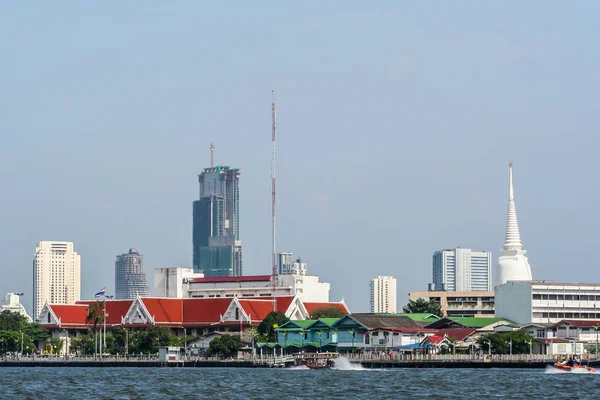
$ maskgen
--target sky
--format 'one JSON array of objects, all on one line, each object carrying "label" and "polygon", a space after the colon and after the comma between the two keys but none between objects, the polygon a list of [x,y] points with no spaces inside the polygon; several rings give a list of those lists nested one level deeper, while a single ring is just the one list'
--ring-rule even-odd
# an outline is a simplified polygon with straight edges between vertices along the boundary
[{"label": "sky", "polygon": [[37,241],[43,240],[73,241],[81,256],[82,298],[90,299],[101,286],[113,293],[115,256],[135,246],[142,254],[150,283],[154,268],[192,266],[192,202],[198,198],[197,174],[210,164],[209,142],[214,141],[216,163],[240,168],[240,232],[244,254],[244,275],[271,273],[270,221],[271,91],[275,89],[278,120],[277,153],[277,251],[291,251],[308,263],[308,271],[331,283],[331,301],[345,300],[352,312],[369,311],[369,278],[378,275],[396,276],[399,308],[407,302],[409,291],[425,290],[432,279],[432,253],[438,249],[461,247],[492,251],[495,265],[504,241],[508,192],[508,163],[513,160],[516,206],[523,240],[534,278],[573,282],[598,282],[597,240],[600,236],[598,170],[600,91],[599,1],[567,3],[555,1],[503,2],[462,1],[439,3],[390,1],[224,2],[176,1],[36,2],[0,2],[0,253],[0,294],[24,291],[23,304],[32,312],[32,262]]}]

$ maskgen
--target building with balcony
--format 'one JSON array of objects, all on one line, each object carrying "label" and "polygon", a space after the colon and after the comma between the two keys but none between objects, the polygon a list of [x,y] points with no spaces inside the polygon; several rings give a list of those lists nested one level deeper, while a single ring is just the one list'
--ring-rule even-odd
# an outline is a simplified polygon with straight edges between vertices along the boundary
[{"label": "building with balcony", "polygon": [[460,292],[438,291],[423,291],[419,292],[409,292],[409,300],[423,299],[428,301],[433,300],[437,301],[440,305],[443,314],[449,317],[493,317],[495,313],[495,300],[493,291],[478,291]]}]

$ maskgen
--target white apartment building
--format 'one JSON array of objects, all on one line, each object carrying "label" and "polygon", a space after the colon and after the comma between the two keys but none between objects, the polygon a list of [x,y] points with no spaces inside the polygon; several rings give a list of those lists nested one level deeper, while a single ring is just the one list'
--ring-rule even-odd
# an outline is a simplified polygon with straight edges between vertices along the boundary
[{"label": "white apartment building", "polygon": [[600,320],[600,284],[570,283],[557,283],[553,281],[510,281],[502,285],[496,286],[495,291],[496,302],[495,307],[496,316],[505,318],[521,324],[536,323],[556,323],[562,320]]},{"label": "white apartment building", "polygon": [[378,276],[371,279],[370,283],[371,313],[397,313],[396,296],[396,279],[390,276]]},{"label": "white apartment building", "polygon": [[302,262],[300,258],[298,258],[294,261],[293,253],[288,252],[282,252],[277,254],[278,274],[281,275],[307,275],[307,264]]},{"label": "white apartment building", "polygon": [[37,319],[42,308],[46,302],[54,304],[71,304],[80,299],[80,255],[73,250],[73,242],[40,241],[37,245],[33,262],[34,319]]},{"label": "white apartment building", "polygon": [[433,257],[433,290],[442,291],[442,290],[466,292],[475,291],[492,291],[492,256],[491,252],[479,252],[466,248],[457,248],[455,249],[447,249],[434,252]]},{"label": "white apartment building", "polygon": [[167,289],[163,289],[166,285],[164,278],[158,277],[155,269],[155,287],[155,293],[157,297],[165,295],[165,297],[194,298],[236,297],[240,298],[255,297],[264,297],[279,296],[292,296],[297,295],[302,302],[329,302],[330,284],[326,282],[320,282],[318,276],[289,275],[277,275],[277,284],[273,293],[272,275],[221,277],[204,277],[181,279],[170,281],[174,286],[179,283],[180,288],[174,289],[172,285]]},{"label": "white apartment building", "polygon": [[421,292],[409,292],[409,300],[414,300],[423,299],[427,301],[433,300],[439,303],[441,308],[442,313],[448,317],[494,317],[494,291],[451,292],[445,291],[423,291]]},{"label": "white apartment building", "polygon": [[154,297],[184,298],[188,294],[184,291],[184,287],[187,287],[187,281],[204,277],[204,273],[195,273],[192,268],[186,268],[169,267],[165,268],[156,268],[154,271]]},{"label": "white apartment building", "polygon": [[0,312],[5,311],[15,312],[20,314],[26,318],[30,322],[32,322],[32,318],[28,315],[24,306],[20,302],[20,298],[24,293],[7,293],[6,297],[1,301],[0,306]]}]

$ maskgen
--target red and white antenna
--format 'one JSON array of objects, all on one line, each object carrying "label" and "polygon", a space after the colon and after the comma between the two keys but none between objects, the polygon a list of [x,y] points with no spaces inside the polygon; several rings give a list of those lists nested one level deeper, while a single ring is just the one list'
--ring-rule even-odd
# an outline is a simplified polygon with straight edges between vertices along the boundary
[{"label": "red and white antenna", "polygon": [[275,92],[272,90],[272,154],[271,177],[272,203],[272,277],[272,281],[273,311],[277,311],[275,294],[277,283],[277,270],[276,247],[276,227],[275,223],[276,217],[276,189],[275,166],[276,135],[276,115],[275,96]]},{"label": "red and white antenna", "polygon": [[215,147],[213,142],[211,141],[210,145],[211,157],[211,168],[214,168],[214,151]]}]

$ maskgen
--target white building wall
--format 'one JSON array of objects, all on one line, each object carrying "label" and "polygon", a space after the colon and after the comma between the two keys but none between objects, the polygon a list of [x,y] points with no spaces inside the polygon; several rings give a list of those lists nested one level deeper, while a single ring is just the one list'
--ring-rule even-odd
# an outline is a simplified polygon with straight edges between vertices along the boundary
[{"label": "white building wall", "polygon": [[396,279],[390,276],[379,276],[371,279],[370,283],[371,307],[371,312],[376,313],[397,313],[396,298]]},{"label": "white building wall", "polygon": [[288,286],[292,288],[291,293],[298,296],[302,301],[309,302],[329,302],[330,287],[330,283],[326,282],[320,282],[318,276],[298,275],[283,275],[278,277],[283,286]]},{"label": "white building wall", "polygon": [[451,249],[436,251],[433,256],[433,281],[435,290],[462,291],[466,292],[471,291],[492,291],[492,285],[491,277],[492,269],[492,256],[491,252],[479,252],[466,248]]},{"label": "white building wall", "polygon": [[527,324],[532,322],[531,285],[521,282],[511,282],[495,287],[495,313],[496,317],[509,319],[520,324]]},{"label": "white building wall", "polygon": [[7,293],[7,294],[0,304],[0,312],[5,311],[15,312],[20,314],[25,317],[28,321],[32,322],[32,319],[27,313],[24,306],[20,302],[20,294],[12,293]]},{"label": "white building wall", "polygon": [[183,289],[187,287],[187,280],[204,277],[204,273],[194,273],[193,268],[156,268],[154,271],[154,296],[159,297],[182,298],[187,297],[187,291]]},{"label": "white building wall", "polygon": [[80,255],[74,251],[72,242],[63,242],[41,241],[37,245],[34,257],[33,264],[34,298],[34,318],[37,318],[44,304],[47,302],[55,304],[71,304],[80,299]]}]

